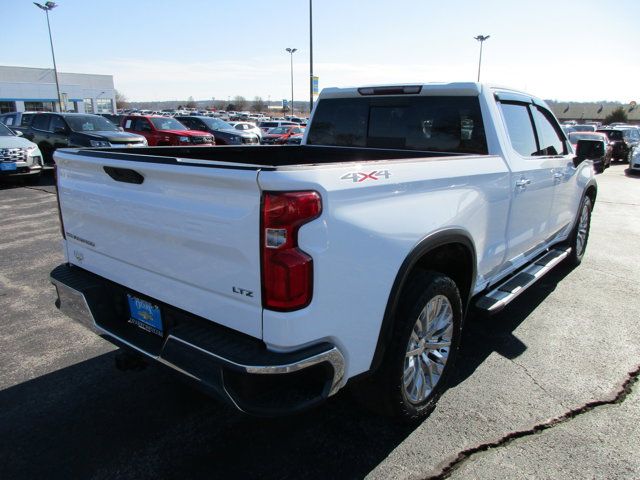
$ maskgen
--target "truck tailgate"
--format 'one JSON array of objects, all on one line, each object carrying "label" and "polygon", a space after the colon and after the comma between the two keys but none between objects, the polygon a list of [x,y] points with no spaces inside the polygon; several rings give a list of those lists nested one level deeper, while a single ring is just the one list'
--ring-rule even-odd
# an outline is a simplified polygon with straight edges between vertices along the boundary
[{"label": "truck tailgate", "polygon": [[[175,162],[137,161],[134,156],[126,156],[129,160],[110,159],[107,155],[95,157],[72,150],[56,152],[59,197],[69,262],[140,293],[258,338],[262,337],[259,236],[260,220],[260,192],[257,182],[258,168],[214,166],[205,162],[200,165],[182,165]],[[127,169],[137,172],[143,179],[141,184],[128,182]],[[115,179],[107,174],[104,167],[119,169]]]}]

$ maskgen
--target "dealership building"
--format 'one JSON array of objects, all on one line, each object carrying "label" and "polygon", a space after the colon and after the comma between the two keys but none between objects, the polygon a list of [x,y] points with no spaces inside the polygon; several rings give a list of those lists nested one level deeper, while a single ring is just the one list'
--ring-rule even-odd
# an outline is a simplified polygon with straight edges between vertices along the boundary
[{"label": "dealership building", "polygon": [[[0,66],[0,113],[4,113],[16,111],[58,111],[59,104],[55,78],[53,69],[36,68],[9,66]],[[114,113],[116,108],[115,91],[112,75],[104,75],[58,72],[58,80],[64,111],[84,113]]]}]

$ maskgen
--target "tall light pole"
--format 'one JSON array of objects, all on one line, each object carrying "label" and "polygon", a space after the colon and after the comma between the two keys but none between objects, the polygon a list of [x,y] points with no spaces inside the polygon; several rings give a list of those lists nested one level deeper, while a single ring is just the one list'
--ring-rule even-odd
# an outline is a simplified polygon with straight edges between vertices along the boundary
[{"label": "tall light pole", "polygon": [[479,83],[480,79],[481,64],[482,58],[482,52],[483,42],[489,39],[491,35],[482,36],[484,35],[479,35],[473,38],[480,42],[480,52],[479,56],[478,73],[477,80]]},{"label": "tall light pole", "polygon": [[63,112],[63,103],[59,85],[56,62],[49,19],[49,11],[57,7],[56,3],[52,1],[47,1],[44,5],[34,2],[33,3],[39,8],[45,11],[47,20],[48,30],[53,61],[54,70],[54,74],[59,105],[59,111]]},{"label": "tall light pole", "polygon": [[310,45],[310,91],[309,112],[310,115],[313,107],[314,93],[314,88],[313,59],[313,37],[312,6],[312,0],[309,0],[309,23]]},{"label": "tall light pole", "polygon": [[291,65],[291,115],[293,115],[293,103],[294,99],[293,74],[293,65],[292,61],[293,55],[297,50],[296,48],[286,48],[286,52],[290,53]]}]

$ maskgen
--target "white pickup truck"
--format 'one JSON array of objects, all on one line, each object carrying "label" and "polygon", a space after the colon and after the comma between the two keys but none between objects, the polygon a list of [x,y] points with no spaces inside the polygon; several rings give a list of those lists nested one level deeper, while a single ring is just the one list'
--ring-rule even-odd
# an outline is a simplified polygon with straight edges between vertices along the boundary
[{"label": "white pickup truck", "polygon": [[429,414],[446,385],[459,345],[464,318],[472,308],[491,313],[499,310],[561,261],[577,265],[584,255],[597,188],[591,161],[575,154],[545,102],[521,92],[474,83],[451,83],[323,90],[301,145],[281,147],[172,147],[113,149],[65,149],[56,151],[58,195],[66,261],[51,272],[61,310],[115,343],[175,370],[247,413],[259,415],[290,413],[318,404],[350,382],[356,384],[365,398],[385,412],[412,420]]}]

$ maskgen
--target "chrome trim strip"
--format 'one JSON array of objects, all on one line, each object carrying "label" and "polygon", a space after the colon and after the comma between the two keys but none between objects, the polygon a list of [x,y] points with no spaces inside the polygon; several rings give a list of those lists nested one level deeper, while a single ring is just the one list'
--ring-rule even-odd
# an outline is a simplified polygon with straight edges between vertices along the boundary
[{"label": "chrome trim strip", "polygon": [[[202,348],[173,335],[168,335],[165,344],[170,340],[174,340],[224,362],[235,366],[251,374],[285,374],[302,370],[327,361],[333,367],[333,377],[329,395],[334,395],[345,383],[345,361],[344,357],[338,348],[334,346],[326,351],[304,359],[298,362],[282,365],[246,365],[237,363]],[[97,325],[84,295],[80,292],[51,277],[52,282],[56,288],[59,300],[58,305],[60,311],[85,327],[102,336],[108,336],[154,360],[158,361],[188,376],[197,380],[195,376],[174,365],[160,356],[153,355]]]},{"label": "chrome trim strip", "polygon": [[344,357],[337,347],[333,347],[325,352],[312,356],[295,363],[275,366],[269,366],[249,365],[239,364],[207,350],[201,348],[173,335],[168,335],[167,340],[172,339],[184,344],[199,351],[242,369],[251,374],[283,374],[295,372],[325,362],[331,363],[334,372],[333,379],[329,395],[330,396],[336,393],[344,384]]},{"label": "chrome trim strip", "polygon": [[[531,281],[525,284],[517,286],[515,290],[511,291],[500,290],[502,287],[512,279],[510,278],[502,283],[481,298],[490,301],[495,301],[488,308],[480,308],[490,313],[495,313],[503,308],[540,279],[566,258],[572,252],[570,247],[563,250],[555,250],[561,253],[550,261],[543,264],[538,263],[548,254],[544,255],[536,261],[534,261],[517,274],[524,273],[528,273],[534,277]],[[501,293],[506,295],[501,298],[497,298],[497,296],[502,296]]]},{"label": "chrome trim strip", "polygon": [[96,332],[97,328],[95,321],[84,295],[78,291],[55,279],[51,278],[51,282],[56,288],[58,296],[58,300],[57,305],[60,311],[68,316],[89,330]]}]

